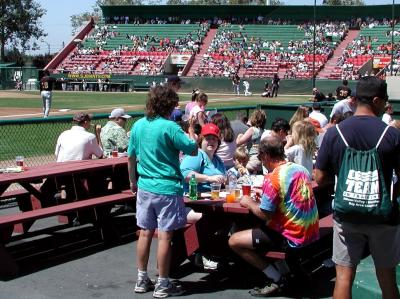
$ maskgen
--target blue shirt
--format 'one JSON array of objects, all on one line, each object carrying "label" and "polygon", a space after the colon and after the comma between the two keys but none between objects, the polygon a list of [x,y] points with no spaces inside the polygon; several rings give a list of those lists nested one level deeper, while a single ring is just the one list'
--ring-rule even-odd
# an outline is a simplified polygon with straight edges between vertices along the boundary
[{"label": "blue shirt", "polygon": [[190,154],[198,148],[196,142],[188,138],[181,128],[174,122],[159,116],[151,120],[145,117],[134,123],[131,132],[130,141],[128,149],[128,157],[136,156],[138,161],[138,172],[139,176],[138,183],[138,187],[143,190],[157,194],[174,195],[183,195],[182,182],[182,175],[179,166],[179,152],[181,151],[186,154]]},{"label": "blue shirt", "polygon": [[[197,156],[185,156],[182,162],[180,167],[184,178],[192,171],[202,174],[210,176],[217,175],[225,175],[225,167],[223,162],[216,154],[211,161],[208,156],[203,150],[199,149]],[[209,182],[198,183],[198,192],[204,192],[212,190]],[[184,189],[187,193],[188,189],[188,183],[184,180]]]}]

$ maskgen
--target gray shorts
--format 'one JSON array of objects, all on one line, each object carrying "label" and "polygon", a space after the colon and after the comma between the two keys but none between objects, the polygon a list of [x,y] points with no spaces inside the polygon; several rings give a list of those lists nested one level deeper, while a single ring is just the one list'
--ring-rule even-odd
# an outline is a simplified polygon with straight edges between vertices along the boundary
[{"label": "gray shorts", "polygon": [[340,222],[334,221],[333,232],[333,255],[332,260],[339,265],[349,267],[356,267],[359,263],[363,255],[365,248],[368,247],[374,262],[376,268],[393,268],[397,266],[400,261],[400,226],[355,224],[346,222]]},{"label": "gray shorts", "polygon": [[186,223],[186,214],[183,196],[167,195],[158,194],[141,190],[139,189],[137,193],[136,212],[137,225],[141,228],[150,230],[158,228],[161,231],[172,231],[184,227]]}]

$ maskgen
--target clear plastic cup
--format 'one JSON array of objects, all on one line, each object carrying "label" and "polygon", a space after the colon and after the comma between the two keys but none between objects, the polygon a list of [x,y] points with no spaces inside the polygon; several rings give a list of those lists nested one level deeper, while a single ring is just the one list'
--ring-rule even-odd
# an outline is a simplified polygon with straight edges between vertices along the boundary
[{"label": "clear plastic cup", "polygon": [[16,165],[22,167],[24,166],[24,156],[16,156],[15,161],[16,161]]},{"label": "clear plastic cup", "polygon": [[220,195],[221,185],[220,183],[212,183],[210,184],[211,188],[211,199],[214,200],[219,199]]}]

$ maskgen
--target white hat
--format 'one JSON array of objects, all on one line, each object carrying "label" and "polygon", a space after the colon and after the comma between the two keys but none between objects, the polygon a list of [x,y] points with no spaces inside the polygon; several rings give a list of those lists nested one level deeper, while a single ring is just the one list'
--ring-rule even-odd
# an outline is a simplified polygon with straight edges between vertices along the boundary
[{"label": "white hat", "polygon": [[117,118],[121,117],[127,119],[131,118],[131,116],[125,113],[124,109],[122,108],[117,108],[113,110],[112,111],[109,117],[110,119],[113,118]]}]

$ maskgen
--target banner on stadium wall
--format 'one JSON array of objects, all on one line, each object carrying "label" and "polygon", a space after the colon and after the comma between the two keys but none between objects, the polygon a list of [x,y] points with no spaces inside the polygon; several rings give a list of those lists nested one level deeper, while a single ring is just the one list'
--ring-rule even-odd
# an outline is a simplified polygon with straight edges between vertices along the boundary
[{"label": "banner on stadium wall", "polygon": [[73,74],[69,73],[68,75],[67,73],[67,78],[70,79],[111,79],[112,76],[109,74]]},{"label": "banner on stadium wall", "polygon": [[377,56],[373,58],[373,68],[383,68],[391,62],[391,57],[389,56]]},{"label": "banner on stadium wall", "polygon": [[171,54],[171,64],[182,65],[186,65],[190,59],[192,55],[190,54]]}]

